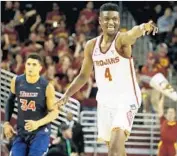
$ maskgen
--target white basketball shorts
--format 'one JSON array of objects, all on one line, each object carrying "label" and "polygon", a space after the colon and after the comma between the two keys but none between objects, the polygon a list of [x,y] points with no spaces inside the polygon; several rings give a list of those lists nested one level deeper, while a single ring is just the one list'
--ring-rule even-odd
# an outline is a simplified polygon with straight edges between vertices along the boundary
[{"label": "white basketball shorts", "polygon": [[130,133],[132,128],[134,118],[138,110],[138,108],[136,104],[125,104],[125,103],[121,105],[120,104],[118,105],[122,107],[112,108],[110,108],[106,106],[103,104],[98,103],[97,112],[97,119],[98,137],[98,141],[110,141],[111,135],[111,131],[115,128],[119,128],[126,131],[124,132],[126,132]]}]

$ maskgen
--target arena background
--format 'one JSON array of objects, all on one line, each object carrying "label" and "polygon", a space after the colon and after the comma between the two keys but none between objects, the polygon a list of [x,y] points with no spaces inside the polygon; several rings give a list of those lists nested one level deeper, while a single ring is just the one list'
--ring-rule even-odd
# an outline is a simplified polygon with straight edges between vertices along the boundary
[{"label": "arena background", "polygon": [[[32,52],[38,52],[44,59],[44,67],[41,74],[54,84],[58,98],[65,91],[68,85],[79,72],[83,57],[83,50],[87,40],[100,34],[101,31],[97,21],[98,17],[99,8],[104,2],[99,1],[95,2],[78,1],[64,2],[60,1],[54,2],[46,2],[38,1],[11,2],[1,2],[1,52],[2,56],[1,65],[1,89],[0,93],[1,105],[1,124],[3,124],[4,110],[5,101],[8,96],[10,81],[14,74],[18,75],[24,73],[24,62],[26,55]],[[138,24],[152,20],[156,23],[159,28],[159,33],[155,36],[146,36],[139,39],[133,47],[133,55],[137,72],[137,77],[144,75],[152,76],[159,72],[163,74],[174,88],[177,89],[177,22],[177,2],[150,2],[146,1],[138,2],[123,2],[113,1],[120,6],[121,26],[119,31],[126,31]],[[72,106],[67,106],[68,110],[73,111],[75,116],[75,120],[80,122],[84,135],[85,151],[86,155],[104,155],[107,151],[105,145],[96,142],[96,102],[95,97],[97,90],[93,74],[92,74],[87,84],[77,93],[72,97],[78,101],[72,99],[70,102]],[[150,101],[146,109],[143,103],[134,122],[132,134],[126,145],[127,151],[129,156],[137,155],[141,156],[156,155],[157,151],[157,146],[160,138],[159,119],[157,115],[158,111],[153,109],[154,104]],[[53,129],[51,138],[55,138],[57,129],[67,114],[63,113],[53,125]],[[165,97],[164,105],[164,109],[170,106],[177,108],[176,102]],[[7,141],[2,137],[1,144],[1,154],[6,156],[8,152],[6,148]],[[143,98],[146,99],[149,95],[144,91],[151,88],[146,84],[140,82]],[[163,27],[162,17],[164,13],[170,17],[168,29]],[[155,59],[155,63],[151,72],[147,71],[150,59]],[[13,120],[14,127],[16,118],[14,114]]]}]

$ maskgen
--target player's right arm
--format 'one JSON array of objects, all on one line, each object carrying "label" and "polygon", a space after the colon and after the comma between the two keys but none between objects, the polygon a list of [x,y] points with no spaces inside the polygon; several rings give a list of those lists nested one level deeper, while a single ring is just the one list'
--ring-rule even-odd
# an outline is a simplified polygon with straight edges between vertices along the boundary
[{"label": "player's right arm", "polygon": [[152,31],[154,36],[158,31],[158,28],[154,25],[153,21],[149,21],[148,23],[144,23],[138,26],[134,26],[132,29],[127,32],[124,33],[121,37],[121,45],[133,45],[140,36],[141,38],[141,36],[146,34],[147,32],[148,36]]},{"label": "player's right arm", "polygon": [[15,85],[16,77],[14,77],[11,81],[10,92],[5,108],[5,118],[4,129],[4,133],[7,139],[9,139],[14,135],[12,134],[16,133],[12,126],[10,124],[10,120],[12,116],[14,108],[15,103],[14,101],[16,96],[15,93]]},{"label": "player's right arm", "polygon": [[91,39],[93,40],[89,40],[86,45],[84,52],[84,58],[81,69],[79,74],[73,81],[66,91],[62,99],[61,99],[57,102],[59,106],[63,105],[64,104],[68,101],[68,98],[77,92],[87,81],[88,80],[91,73],[93,69],[92,53],[95,43],[95,39]]}]

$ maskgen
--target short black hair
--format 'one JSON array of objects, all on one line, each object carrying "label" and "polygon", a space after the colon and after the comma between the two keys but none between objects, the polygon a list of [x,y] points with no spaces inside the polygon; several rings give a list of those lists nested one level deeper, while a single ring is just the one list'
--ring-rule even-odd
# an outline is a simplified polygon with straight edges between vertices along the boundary
[{"label": "short black hair", "polygon": [[30,58],[38,60],[41,65],[43,64],[43,60],[41,56],[36,53],[32,53],[28,55],[27,58],[28,60]]},{"label": "short black hair", "polygon": [[103,4],[100,8],[100,13],[103,11],[115,11],[119,12],[119,8],[117,4],[113,3],[107,3]]}]

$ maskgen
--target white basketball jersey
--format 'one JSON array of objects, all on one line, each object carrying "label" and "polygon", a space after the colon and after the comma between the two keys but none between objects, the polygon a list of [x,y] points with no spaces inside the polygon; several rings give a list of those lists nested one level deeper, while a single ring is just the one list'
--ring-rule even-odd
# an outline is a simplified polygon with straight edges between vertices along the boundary
[{"label": "white basketball jersey", "polygon": [[118,36],[119,33],[118,33],[106,53],[102,53],[100,47],[102,35],[97,37],[96,40],[95,46],[93,52],[92,57],[94,65],[95,75],[96,81],[98,88],[97,96],[96,98],[98,102],[99,103],[103,103],[109,107],[113,107],[111,108],[117,107],[117,104],[123,105],[126,103],[132,104],[136,104],[139,108],[141,101],[141,94],[140,89],[136,80],[135,70],[134,67],[133,58],[125,58],[120,55],[119,54],[116,50],[115,45],[115,41]]}]

